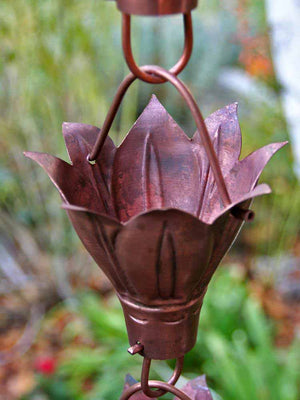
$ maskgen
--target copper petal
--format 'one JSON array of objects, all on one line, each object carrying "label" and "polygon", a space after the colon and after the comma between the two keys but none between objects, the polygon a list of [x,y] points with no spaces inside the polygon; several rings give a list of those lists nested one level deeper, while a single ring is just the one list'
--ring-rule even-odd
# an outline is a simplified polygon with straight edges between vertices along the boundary
[{"label": "copper petal", "polygon": [[42,166],[58,189],[65,202],[84,207],[113,216],[115,216],[114,208],[111,195],[111,176],[112,164],[115,151],[115,146],[109,137],[104,144],[104,153],[95,165],[91,165],[87,160],[87,157],[97,136],[99,129],[93,126],[83,124],[71,123],[63,123],[63,132],[70,158],[73,164],[72,166],[62,160],[45,153],[29,152],[23,153],[28,157],[32,159]]},{"label": "copper petal", "polygon": [[285,142],[273,143],[265,146],[255,151],[242,160],[236,163],[236,164],[230,172],[230,177],[225,177],[226,181],[229,192],[233,201],[237,200],[239,196],[247,192],[252,190],[255,186],[262,172],[266,165],[274,154],[280,149],[288,143],[287,141]]},{"label": "copper petal", "polygon": [[124,293],[124,287],[128,295],[139,302],[148,305],[157,305],[166,302],[170,304],[184,303],[189,301],[210,261],[214,244],[215,226],[203,223],[191,215],[178,210],[155,210],[139,215],[122,225],[115,220],[82,208],[66,204],[62,206],[67,210],[72,223],[85,246],[97,263],[110,278],[120,294]]},{"label": "copper petal", "polygon": [[63,208],[65,208],[72,223],[79,237],[88,251],[110,280],[118,292],[122,294],[127,292],[126,280],[123,272],[120,267],[114,251],[114,242],[117,235],[123,226],[117,221],[104,215],[93,213],[83,208],[74,206],[67,204],[63,204]]},{"label": "copper petal", "polygon": [[[233,244],[243,224],[242,221],[229,214],[227,219],[223,220],[225,222],[217,224],[215,231],[216,235],[212,257],[199,286],[199,292],[202,293],[206,288],[216,269],[225,255]],[[265,184],[261,184],[256,187],[252,192],[248,193],[239,199],[239,202],[233,204],[242,206],[241,207],[246,209],[249,208],[253,198],[260,196],[264,194],[268,194],[272,191],[269,186]],[[219,217],[215,222],[221,221]]]},{"label": "copper petal", "polygon": [[[205,119],[205,122],[209,133],[224,176],[239,158],[241,146],[241,135],[237,112],[237,103],[233,103],[215,112]],[[213,172],[202,144],[199,132],[196,132],[193,138],[194,142],[194,153],[199,165],[201,181],[201,192],[199,198],[199,204],[196,216],[201,219],[204,218],[207,206],[213,194],[217,189]],[[213,217],[215,216],[213,208],[212,207]],[[218,201],[222,204],[218,197]]]},{"label": "copper petal", "polygon": [[[190,397],[191,400],[213,400],[213,398],[209,389],[207,386],[206,379],[205,375],[202,375],[188,382],[181,390]],[[174,397],[174,400],[179,400],[178,397]]]},{"label": "copper petal", "polygon": [[114,163],[113,182],[113,194],[119,219],[123,222],[138,214],[151,209],[168,208],[177,208],[195,214],[198,208],[201,185],[199,173],[198,160],[194,157],[192,142],[171,117],[154,95],[150,102],[130,131],[122,144],[117,150]]},{"label": "copper petal", "polygon": [[[230,208],[223,210],[223,214],[210,224],[203,223],[190,214],[175,209],[155,210],[136,216],[123,225],[116,220],[81,207],[66,204],[62,206],[67,210],[72,223],[83,243],[98,264],[108,276],[120,294],[127,292],[132,299],[147,305],[174,304],[187,302],[196,294],[201,295],[205,289],[212,273],[227,251],[235,237],[242,223],[230,215]],[[260,185],[239,200],[244,203],[259,195],[270,192],[268,185]]]},{"label": "copper petal", "polygon": [[[280,143],[273,143],[257,150],[241,161],[236,161],[233,167],[224,177],[233,205],[234,204],[242,202],[246,194],[248,198],[252,197],[250,193],[255,187],[264,168],[272,156],[281,148],[287,144],[287,142]],[[216,186],[213,186],[210,195],[204,206],[202,214],[202,221],[209,222],[222,213],[224,207],[222,203]]]},{"label": "copper petal", "polygon": [[[115,216],[114,208],[111,193],[111,182],[112,166],[116,148],[109,136],[105,141],[102,151],[97,160],[96,164],[92,165],[87,161],[87,156],[91,151],[94,144],[99,133],[100,129],[94,126],[78,123],[63,123],[63,133],[69,155],[74,167],[80,171],[80,173],[84,175],[86,180],[90,182],[94,190],[95,196],[94,200],[86,207],[104,212],[112,216]],[[82,204],[78,204],[76,205],[85,206]],[[100,208],[97,202],[100,202]]]},{"label": "copper petal", "polygon": [[95,195],[94,190],[89,180],[86,180],[84,176],[72,166],[60,159],[46,153],[30,152],[24,152],[25,156],[37,162],[46,172],[58,190],[62,198],[66,202],[80,205],[84,207],[89,207],[95,200]]},{"label": "copper petal", "polygon": [[202,275],[209,263],[214,242],[214,225],[206,225],[191,215],[178,210],[170,209],[151,211],[138,216],[127,222],[115,240],[115,250],[122,268],[126,273],[128,279],[134,286],[136,293],[130,293],[138,301],[149,306],[166,304],[186,303],[191,299],[195,287],[199,284]]},{"label": "copper petal", "polygon": [[[229,171],[237,160],[239,159],[241,148],[241,133],[237,114],[238,104],[235,102],[216,111],[205,119],[205,123],[212,140],[216,143],[215,148],[217,152],[220,165],[223,172]],[[194,136],[194,139],[201,143],[201,140],[197,131]],[[208,162],[206,155],[204,159]]]}]

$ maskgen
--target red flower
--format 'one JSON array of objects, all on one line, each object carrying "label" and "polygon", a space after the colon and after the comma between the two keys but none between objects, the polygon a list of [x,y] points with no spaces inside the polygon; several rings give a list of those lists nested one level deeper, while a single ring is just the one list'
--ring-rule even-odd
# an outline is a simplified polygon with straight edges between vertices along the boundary
[{"label": "red flower", "polygon": [[51,375],[55,373],[56,367],[56,362],[54,358],[50,356],[41,356],[35,360],[35,368],[37,372],[42,374],[45,375]]}]

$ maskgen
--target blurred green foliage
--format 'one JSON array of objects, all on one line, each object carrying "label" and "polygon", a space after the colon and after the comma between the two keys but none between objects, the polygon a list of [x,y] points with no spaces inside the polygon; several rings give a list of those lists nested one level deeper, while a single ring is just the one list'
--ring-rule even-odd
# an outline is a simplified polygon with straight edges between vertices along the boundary
[{"label": "blurred green foliage", "polygon": [[[186,356],[183,374],[186,379],[192,379],[197,374],[207,373],[209,385],[225,400],[297,400],[300,395],[300,361],[299,357],[300,343],[298,338],[286,349],[275,349],[274,344],[276,327],[264,314],[256,300],[250,296],[239,268],[222,268],[211,285],[206,296],[201,314],[199,331],[196,347]],[[83,400],[114,400],[118,398],[122,390],[125,374],[130,373],[138,380],[142,357],[136,356],[132,357],[126,351],[128,344],[121,307],[113,296],[108,302],[101,301],[98,295],[92,292],[85,292],[78,296],[78,313],[87,325],[86,328],[98,347],[81,346],[69,352],[55,375],[50,378],[41,378],[39,387],[27,399],[34,400],[38,393],[46,395],[45,400],[62,400],[66,399]],[[161,362],[153,362],[153,370],[158,378],[167,379],[171,369]],[[73,335],[82,334],[82,327],[70,326]],[[90,382],[90,390],[84,390],[86,381]],[[66,332],[66,338],[71,334]]]}]

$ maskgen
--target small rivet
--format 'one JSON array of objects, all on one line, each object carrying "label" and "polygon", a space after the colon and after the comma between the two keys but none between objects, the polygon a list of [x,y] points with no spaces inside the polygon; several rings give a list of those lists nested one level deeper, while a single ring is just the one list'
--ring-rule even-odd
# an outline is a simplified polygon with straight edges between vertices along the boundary
[{"label": "small rivet", "polygon": [[134,355],[141,352],[144,348],[144,346],[140,343],[138,342],[132,346],[127,350],[129,354]]},{"label": "small rivet", "polygon": [[231,210],[231,214],[238,219],[248,222],[249,222],[253,221],[255,217],[255,213],[252,210],[240,208],[241,207],[236,206]]}]

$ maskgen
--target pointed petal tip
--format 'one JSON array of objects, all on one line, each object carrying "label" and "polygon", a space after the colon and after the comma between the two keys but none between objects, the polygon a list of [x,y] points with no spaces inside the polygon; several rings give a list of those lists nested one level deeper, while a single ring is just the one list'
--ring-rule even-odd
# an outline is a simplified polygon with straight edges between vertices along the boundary
[{"label": "pointed petal tip", "polygon": [[[140,145],[143,146],[145,141],[149,135],[157,132],[156,135],[164,135],[169,140],[177,140],[172,137],[176,134],[189,141],[191,140],[163,106],[153,93],[148,103],[137,119],[127,133],[122,142],[118,147],[117,154],[120,154],[129,142],[134,140],[136,145],[137,138],[136,134],[137,134],[136,130],[138,129],[139,135]],[[169,128],[167,131],[165,123]]]},{"label": "pointed petal tip", "polygon": [[[281,142],[275,142],[265,146],[262,148],[269,148],[267,147],[272,148],[273,146],[273,149],[271,157],[279,150],[285,146],[289,143],[288,141],[285,141]],[[260,150],[259,148],[258,150]]]},{"label": "pointed petal tip", "polygon": [[144,114],[145,111],[151,110],[151,112],[155,112],[157,114],[161,113],[165,115],[167,115],[173,119],[164,106],[160,101],[155,94],[152,94],[150,99],[148,103],[141,114],[140,117]]},{"label": "pointed petal tip", "polygon": [[257,185],[254,189],[245,194],[239,199],[235,201],[234,201],[233,205],[236,205],[250,199],[252,199],[259,196],[272,193],[272,191],[269,185],[265,183],[260,183],[262,184]]},{"label": "pointed petal tip", "polygon": [[66,138],[69,134],[70,128],[72,124],[73,123],[67,122],[63,122],[62,125],[62,133],[66,144],[67,146],[66,140],[67,140]]},{"label": "pointed petal tip", "polygon": [[154,107],[152,106],[159,108],[159,107],[163,109],[165,112],[165,108],[164,107],[155,94],[152,94],[150,100],[147,105],[146,107],[147,109],[150,105],[150,107]]},{"label": "pointed petal tip", "polygon": [[72,126],[75,125],[76,125],[76,123],[64,121],[62,124],[62,131],[64,138],[67,134],[71,133],[69,131]]},{"label": "pointed petal tip", "polygon": [[24,151],[23,153],[25,157],[36,160],[37,159],[46,158],[44,157],[56,159],[62,161],[64,160],[62,160],[57,157],[45,152],[40,152]]},{"label": "pointed petal tip", "polygon": [[61,205],[61,208],[67,210],[78,211],[89,212],[93,212],[93,211],[88,209],[84,207],[77,206],[67,203],[63,202]]},{"label": "pointed petal tip", "polygon": [[38,160],[41,156],[42,155],[47,153],[36,152],[26,151],[24,151],[23,154],[25,157],[36,162],[38,162]]},{"label": "pointed petal tip", "polygon": [[264,193],[262,194],[268,194],[272,193],[272,190],[270,186],[269,185],[265,183],[262,183],[256,187],[260,187],[262,192]]},{"label": "pointed petal tip", "polygon": [[45,156],[49,154],[41,152],[24,151],[23,154],[25,157],[30,159],[35,160],[39,157]]},{"label": "pointed petal tip", "polygon": [[154,94],[152,94],[151,97],[150,102],[153,101],[159,101],[156,95]]},{"label": "pointed petal tip", "polygon": [[268,144],[254,151],[247,156],[243,159],[238,162],[245,169],[245,173],[247,173],[247,169],[256,170],[255,176],[254,183],[256,183],[260,176],[263,170],[270,160],[278,151],[289,143],[287,140],[283,142],[276,142]]},{"label": "pointed petal tip", "polygon": [[289,142],[288,140],[281,142],[279,142],[277,143],[283,145],[280,147],[283,147],[288,144],[289,144]]},{"label": "pointed petal tip", "polygon": [[216,113],[222,113],[226,112],[228,114],[232,114],[236,113],[237,114],[239,106],[239,104],[236,100],[236,102],[230,103],[212,113],[212,115]]},{"label": "pointed petal tip", "polygon": [[267,195],[272,193],[272,190],[270,186],[269,185],[265,183],[262,183],[258,185],[249,193],[253,193],[254,195],[253,199],[255,197],[257,197],[263,195]]},{"label": "pointed petal tip", "polygon": [[228,104],[226,107],[233,110],[233,111],[237,111],[239,106],[239,104],[236,100],[235,102]]},{"label": "pointed petal tip", "polygon": [[68,134],[69,133],[77,135],[79,134],[81,135],[85,133],[87,131],[95,130],[97,131],[100,129],[99,128],[93,125],[77,122],[72,122],[64,121],[62,124],[62,128],[63,134],[67,133]]},{"label": "pointed petal tip", "polygon": [[238,106],[239,106],[238,102],[235,102],[228,104],[221,108],[215,111],[208,116],[207,116],[205,120],[206,124],[212,124],[214,125],[218,123],[223,124],[229,121],[233,118],[236,123],[239,124],[238,115]]},{"label": "pointed petal tip", "polygon": [[239,104],[236,100],[236,102],[232,103],[232,106],[231,104],[233,111],[237,116],[238,118]]},{"label": "pointed petal tip", "polygon": [[227,110],[228,114],[231,115],[233,114],[238,121],[238,114],[239,104],[238,102],[234,102],[230,104],[229,104],[223,108],[226,110]]},{"label": "pointed petal tip", "polygon": [[47,153],[38,152],[24,151],[23,154],[25,157],[38,163],[39,164],[41,164],[41,159],[44,157],[46,157]]},{"label": "pointed petal tip", "polygon": [[269,146],[273,146],[273,155],[272,153],[271,157],[278,151],[282,148],[286,146],[288,143],[289,145],[289,141],[284,141],[282,142],[276,142],[272,143],[269,145],[264,146],[266,149]]},{"label": "pointed petal tip", "polygon": [[24,156],[34,161],[41,166],[45,170],[49,177],[53,180],[54,184],[56,184],[58,173],[62,167],[62,170],[65,174],[72,167],[70,164],[63,160],[57,157],[47,153],[43,152],[36,152],[24,151]]},{"label": "pointed petal tip", "polygon": [[64,131],[68,129],[73,123],[72,122],[64,121],[62,124],[62,130],[64,134]]},{"label": "pointed petal tip", "polygon": [[94,219],[95,218],[100,218],[110,224],[119,225],[117,226],[122,226],[122,225],[119,220],[109,215],[84,207],[78,206],[68,203],[65,201],[61,204],[61,208],[67,211],[80,213],[92,215]]},{"label": "pointed petal tip", "polygon": [[263,146],[263,149],[265,146],[265,148],[269,146],[273,146],[278,149],[276,151],[283,147],[289,143],[289,141],[283,141],[281,142],[274,142],[267,145]]}]

